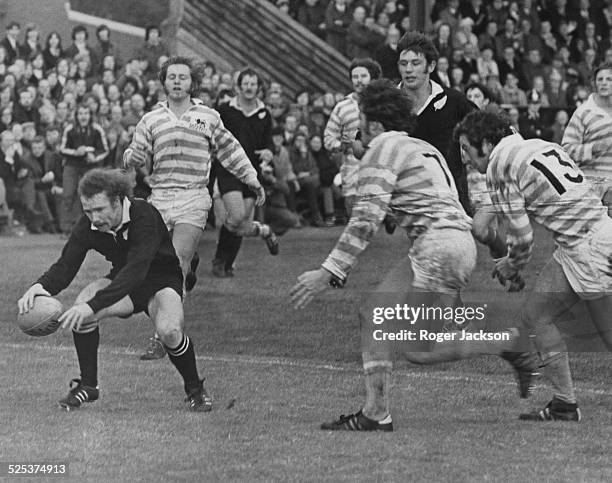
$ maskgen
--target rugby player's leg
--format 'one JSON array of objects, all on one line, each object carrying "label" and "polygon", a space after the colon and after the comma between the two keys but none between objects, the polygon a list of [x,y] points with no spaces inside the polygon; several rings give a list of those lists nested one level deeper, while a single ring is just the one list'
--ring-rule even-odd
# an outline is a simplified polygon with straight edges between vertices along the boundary
[{"label": "rugby player's leg", "polygon": [[183,332],[184,314],[181,297],[175,289],[168,287],[164,287],[151,298],[148,305],[148,312],[155,325],[157,332],[165,347],[171,361],[183,378],[185,392],[188,397],[189,409],[195,411],[209,411],[212,407],[212,400],[206,393],[197,371],[194,346],[190,338]]},{"label": "rugby player's leg", "polygon": [[[410,260],[406,257],[401,259],[360,307],[359,316],[361,332],[362,356],[365,378],[366,400],[362,410],[364,415],[369,418],[378,421],[385,420],[390,414],[390,393],[394,354],[399,348],[388,341],[375,341],[373,330],[384,325],[375,326],[373,316],[378,311],[403,305],[408,302],[407,289],[411,284],[413,277]],[[406,341],[406,345],[416,343]]]},{"label": "rugby player's leg", "polygon": [[570,370],[566,343],[555,323],[565,317],[571,309],[579,300],[568,281],[560,264],[552,258],[542,270],[536,281],[534,289],[528,297],[524,313],[525,321],[535,336],[534,343],[542,361],[542,371],[553,387],[555,399],[572,404],[576,404],[576,397]]},{"label": "rugby player's leg", "polygon": [[172,242],[180,262],[184,282],[187,278],[187,276],[191,269],[191,263],[199,243],[201,237],[203,233],[204,225],[198,226],[194,224],[186,223],[175,223],[172,235]]},{"label": "rugby player's leg", "polygon": [[213,273],[217,276],[225,276],[228,272],[231,273],[234,261],[240,249],[242,241],[242,235],[236,233],[237,228],[240,226],[247,215],[242,191],[238,190],[233,190],[223,193],[222,198],[227,213],[224,223],[220,230],[215,257],[213,261]]},{"label": "rugby player's leg", "polygon": [[[132,314],[134,309],[132,302],[129,297],[126,296],[114,304],[101,310],[85,320],[83,324],[77,330],[73,330],[73,338],[78,358],[81,376],[81,382],[83,385],[95,388],[98,384],[97,375],[97,360],[99,341],[99,333],[98,322],[103,319],[111,317],[126,317]],[[84,303],[90,300],[97,292],[110,284],[111,280],[106,278],[102,278],[95,281],[86,286],[79,294],[75,300],[75,304]]]},{"label": "rugby player's leg", "polygon": [[607,349],[612,352],[612,320],[609,315],[612,313],[612,294],[605,294],[600,298],[585,301],[586,305],[599,334]]}]

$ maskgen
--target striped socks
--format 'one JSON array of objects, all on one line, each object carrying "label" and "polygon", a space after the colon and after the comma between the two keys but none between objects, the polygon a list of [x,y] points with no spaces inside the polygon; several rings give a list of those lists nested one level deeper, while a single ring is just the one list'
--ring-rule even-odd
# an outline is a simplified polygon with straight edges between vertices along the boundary
[{"label": "striped socks", "polygon": [[188,394],[190,390],[199,385],[199,378],[196,364],[194,347],[189,337],[183,333],[181,341],[177,347],[173,348],[165,346],[166,350],[171,361],[183,378],[185,390]]}]

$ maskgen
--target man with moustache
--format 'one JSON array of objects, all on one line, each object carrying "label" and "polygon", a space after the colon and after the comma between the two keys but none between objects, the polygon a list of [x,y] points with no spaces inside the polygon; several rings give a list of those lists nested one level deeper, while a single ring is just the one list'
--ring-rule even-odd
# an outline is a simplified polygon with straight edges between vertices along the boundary
[{"label": "man with moustache", "polygon": [[[265,192],[257,178],[257,174],[240,144],[223,123],[218,113],[202,104],[199,100],[192,97],[193,90],[200,83],[190,60],[184,57],[172,57],[161,67],[159,77],[167,96],[167,100],[158,104],[156,108],[142,117],[136,128],[131,145],[123,155],[124,164],[130,167],[143,168],[150,173],[149,182],[152,192],[149,200],[160,212],[172,236],[172,242],[179,258],[187,292],[195,283],[195,272],[198,258],[193,256],[205,227],[211,200],[207,187],[213,153],[222,167],[234,175],[252,191],[258,205],[265,201]],[[164,347],[155,336],[142,358],[146,360],[162,358],[165,354]]]},{"label": "man with moustache", "polygon": [[363,144],[357,138],[360,122],[359,98],[361,93],[370,82],[381,77],[381,67],[377,62],[369,58],[354,59],[349,67],[349,72],[354,91],[341,100],[334,108],[324,131],[324,145],[328,152],[342,156],[340,171],[342,182],[342,193],[344,197],[346,210],[349,217],[354,204],[357,185],[357,177],[359,161],[364,152]]},{"label": "man with moustache", "polygon": [[[240,249],[243,237],[260,236],[265,242],[271,255],[277,255],[279,250],[278,242],[274,233],[268,225],[253,220],[256,194],[251,187],[243,182],[236,173],[232,173],[224,165],[217,165],[215,170],[219,189],[227,214],[226,220],[220,230],[215,257],[212,263],[214,276],[224,278],[233,276],[233,265]],[[241,71],[237,79],[237,96],[218,108],[222,121],[230,132],[235,136],[242,146],[259,179],[261,179],[261,163],[271,163],[273,158],[272,125],[271,114],[263,102],[257,97],[262,85],[261,76],[250,67]]]}]

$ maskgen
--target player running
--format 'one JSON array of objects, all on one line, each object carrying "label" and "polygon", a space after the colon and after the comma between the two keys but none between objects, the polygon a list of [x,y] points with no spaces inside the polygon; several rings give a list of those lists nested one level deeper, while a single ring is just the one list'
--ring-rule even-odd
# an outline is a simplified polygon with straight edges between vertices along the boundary
[{"label": "player running", "polygon": [[[199,100],[191,97],[199,81],[190,59],[182,57],[172,57],[160,69],[159,77],[167,96],[167,101],[161,103],[152,111],[144,115],[136,127],[131,145],[123,155],[124,165],[132,167],[146,167],[150,173],[149,182],[152,191],[149,200],[161,213],[172,236],[172,240],[181,264],[187,292],[196,282],[195,272],[199,258],[194,255],[205,227],[211,200],[207,187],[211,166],[211,158],[213,151],[219,163],[249,189],[255,199],[253,203],[259,206],[265,202],[265,192],[257,178],[257,174],[240,144],[222,122],[218,113],[202,104]],[[164,356],[163,346],[157,337],[152,337],[146,353],[141,358],[145,360],[156,359]]]},{"label": "player running", "polygon": [[363,146],[361,140],[357,139],[360,122],[359,99],[361,93],[370,82],[381,77],[381,67],[377,62],[369,58],[359,58],[353,60],[349,67],[349,72],[354,91],[335,105],[324,131],[324,146],[328,152],[342,156],[340,171],[345,208],[349,217],[354,204],[357,184],[357,175],[359,167],[359,160],[363,155]]},{"label": "player running", "polygon": [[530,219],[540,224],[553,234],[556,245],[552,258],[542,270],[528,298],[526,313],[528,321],[535,335],[535,344],[542,360],[544,373],[554,386],[554,397],[543,410],[521,415],[520,419],[580,421],[580,416],[568,362],[567,347],[554,323],[580,300],[584,300],[600,335],[607,348],[612,350],[612,297],[610,293],[612,286],[612,220],[607,215],[607,210],[580,169],[559,145],[538,139],[525,140],[511,129],[509,121],[502,115],[484,112],[470,113],[456,129],[455,135],[459,139],[465,160],[481,173],[486,173],[489,190],[496,210],[504,216],[508,229],[508,255],[496,261],[494,274],[502,284],[518,278],[530,259],[533,243],[533,235]]},{"label": "player running", "polygon": [[[476,248],[471,232],[471,220],[461,206],[452,176],[441,153],[429,143],[409,136],[414,126],[414,118],[409,115],[412,107],[410,99],[393,85],[385,80],[372,82],[363,92],[361,99],[361,134],[369,147],[359,166],[357,200],[349,223],[334,249],[319,269],[303,273],[292,290],[292,298],[297,309],[306,306],[316,294],[331,284],[343,285],[358,256],[366,247],[389,210],[413,241],[408,257],[398,263],[377,288],[360,312],[364,348],[362,353],[367,397],[362,410],[321,426],[326,430],[393,431],[389,407],[390,380],[392,368],[392,351],[388,344],[373,344],[368,342],[372,308],[403,306],[423,307],[455,307],[461,290],[466,286],[476,263]],[[535,356],[515,352],[519,337],[517,329],[509,329],[506,340],[499,342],[454,339],[443,343],[407,343],[400,350],[411,362],[432,363],[461,359],[483,354],[497,354],[511,362],[519,376],[520,395],[525,398],[529,393],[537,367]],[[420,328],[427,327],[428,332],[441,333],[443,321],[438,320],[427,326],[425,321],[419,320]]]},{"label": "player running", "polygon": [[66,410],[78,409],[86,402],[93,402],[99,398],[97,357],[100,336],[98,325],[104,319],[115,317],[126,318],[135,313],[146,312],[151,318],[172,362],[183,378],[189,411],[205,412],[212,410],[212,400],[205,390],[197,371],[194,346],[190,339],[183,331],[183,278],[179,261],[164,222],[159,212],[146,201],[128,198],[131,188],[129,179],[121,171],[94,169],[85,174],[78,187],[84,213],[75,226],[58,259],[18,301],[19,314],[30,311],[37,295],[56,295],[67,287],[75,277],[89,250],[95,250],[112,263],[110,274],[87,285],[78,295],[73,306],[61,315],[62,328],[72,329],[81,377],[72,381],[69,394],[58,402]]}]

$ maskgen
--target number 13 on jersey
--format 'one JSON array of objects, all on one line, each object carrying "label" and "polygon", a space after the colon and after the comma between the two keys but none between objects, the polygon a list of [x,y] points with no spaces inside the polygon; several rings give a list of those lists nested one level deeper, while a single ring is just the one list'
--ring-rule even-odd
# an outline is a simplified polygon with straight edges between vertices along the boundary
[{"label": "number 13 on jersey", "polygon": [[584,178],[581,172],[568,155],[564,151],[555,149],[550,150],[539,154],[529,163],[544,175],[556,191],[561,195],[572,188],[572,186],[583,182]]}]

